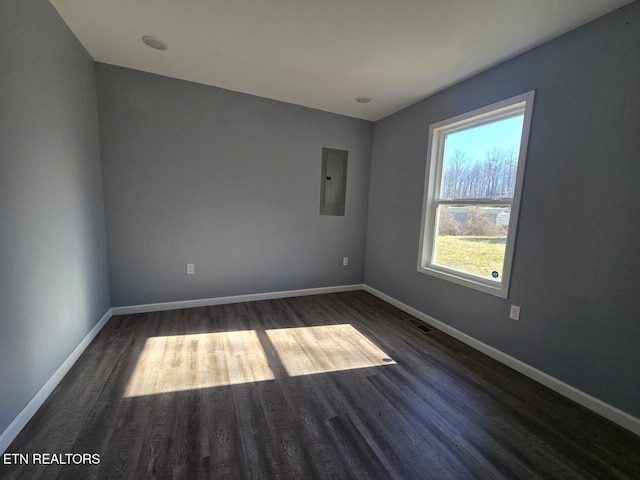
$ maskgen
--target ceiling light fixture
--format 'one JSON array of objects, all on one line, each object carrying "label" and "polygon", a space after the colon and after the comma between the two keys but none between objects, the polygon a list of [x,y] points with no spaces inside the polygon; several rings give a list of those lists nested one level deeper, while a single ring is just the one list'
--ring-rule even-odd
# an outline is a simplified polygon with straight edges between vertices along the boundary
[{"label": "ceiling light fixture", "polygon": [[151,35],[146,35],[142,37],[142,41],[148,46],[154,49],[159,50],[166,50],[168,49],[168,45],[164,42]]},{"label": "ceiling light fixture", "polygon": [[359,96],[355,98],[356,103],[357,102],[363,104],[371,102],[372,98],[370,97],[363,96]]}]

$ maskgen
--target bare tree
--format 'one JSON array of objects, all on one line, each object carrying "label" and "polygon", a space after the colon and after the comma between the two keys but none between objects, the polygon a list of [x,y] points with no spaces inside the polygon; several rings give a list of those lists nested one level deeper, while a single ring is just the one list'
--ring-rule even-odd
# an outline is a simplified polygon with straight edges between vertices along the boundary
[{"label": "bare tree", "polygon": [[505,150],[499,147],[494,147],[486,151],[483,160],[472,159],[463,151],[457,150],[447,157],[444,168],[441,194],[442,198],[497,198],[512,197],[514,193],[515,179],[517,168],[517,157],[513,148]]},{"label": "bare tree", "polygon": [[443,198],[460,198],[462,187],[462,183],[467,162],[466,153],[458,149],[454,151],[452,155],[448,157],[445,163],[445,169],[443,177],[442,191],[441,194]]}]

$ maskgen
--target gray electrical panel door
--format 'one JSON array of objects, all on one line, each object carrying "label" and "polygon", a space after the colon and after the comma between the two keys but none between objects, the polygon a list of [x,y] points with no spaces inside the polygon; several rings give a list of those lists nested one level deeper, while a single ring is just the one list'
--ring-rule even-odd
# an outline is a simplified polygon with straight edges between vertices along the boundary
[{"label": "gray electrical panel door", "polygon": [[322,171],[321,184],[320,215],[325,215],[344,216],[345,214],[348,151],[339,150],[327,148],[323,148],[322,155]]}]

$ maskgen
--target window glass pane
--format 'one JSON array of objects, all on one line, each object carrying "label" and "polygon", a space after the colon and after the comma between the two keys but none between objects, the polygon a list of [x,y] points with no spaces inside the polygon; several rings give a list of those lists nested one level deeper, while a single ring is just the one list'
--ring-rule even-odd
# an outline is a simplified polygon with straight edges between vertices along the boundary
[{"label": "window glass pane", "polygon": [[519,152],[524,118],[523,114],[517,116],[447,134],[445,136],[444,154],[440,198],[445,199],[488,198],[513,198],[514,192]]},{"label": "window glass pane", "polygon": [[438,222],[433,263],[437,265],[497,282],[501,282],[510,214],[510,207],[484,206],[462,205],[439,205],[438,210]]}]

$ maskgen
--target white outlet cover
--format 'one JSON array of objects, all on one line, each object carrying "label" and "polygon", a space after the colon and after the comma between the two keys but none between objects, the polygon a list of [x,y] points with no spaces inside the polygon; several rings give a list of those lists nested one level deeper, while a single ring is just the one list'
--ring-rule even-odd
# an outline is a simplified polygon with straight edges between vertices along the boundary
[{"label": "white outlet cover", "polygon": [[349,261],[349,257],[343,257],[343,266],[348,266]]},{"label": "white outlet cover", "polygon": [[520,316],[520,310],[521,310],[520,306],[512,305],[511,304],[510,313],[510,318],[518,321]]},{"label": "white outlet cover", "polygon": [[187,274],[193,274],[195,273],[194,264],[187,264]]}]

